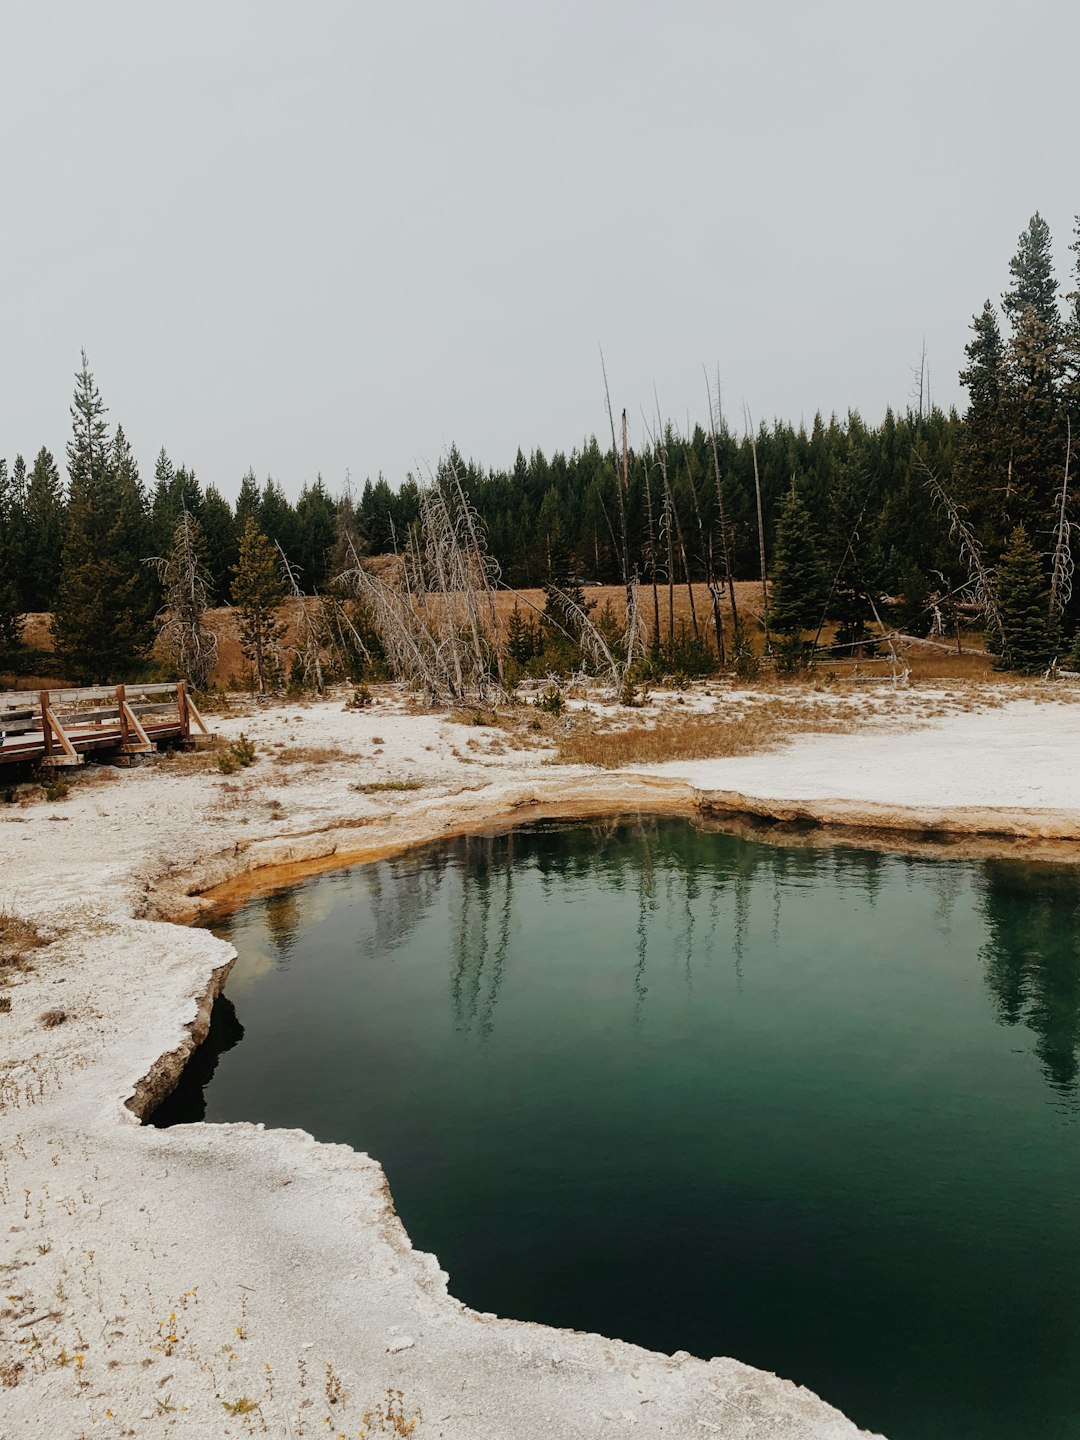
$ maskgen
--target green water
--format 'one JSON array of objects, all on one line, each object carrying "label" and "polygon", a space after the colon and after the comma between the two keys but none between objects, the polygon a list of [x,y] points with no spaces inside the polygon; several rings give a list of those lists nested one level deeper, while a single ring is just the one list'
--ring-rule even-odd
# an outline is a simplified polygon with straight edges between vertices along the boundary
[{"label": "green water", "polygon": [[455,1295],[476,1308],[624,1338],[659,1350],[732,1355],[810,1386],[862,1424],[900,1440],[1080,1437],[1080,931],[1080,869],[1022,864],[913,860],[864,851],[755,843],[672,820],[540,828],[437,845],[396,860],[321,877],[246,907],[218,928],[241,952],[211,1036],[157,1121],[245,1119],[298,1128],[369,1151],[384,1164],[399,1212],[416,1245],[439,1255]]}]

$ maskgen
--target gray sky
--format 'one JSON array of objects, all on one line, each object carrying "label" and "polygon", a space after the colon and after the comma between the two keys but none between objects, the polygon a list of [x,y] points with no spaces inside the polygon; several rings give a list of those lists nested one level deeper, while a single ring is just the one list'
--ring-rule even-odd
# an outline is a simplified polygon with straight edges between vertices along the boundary
[{"label": "gray sky", "polygon": [[114,420],[123,423],[147,477],[160,446],[232,497],[247,466],[278,477],[291,495],[320,470],[332,488],[382,470],[393,483],[453,441],[484,464],[509,465],[518,446],[569,449],[606,426],[597,344],[603,344],[616,407],[627,406],[636,436],[655,381],[663,409],[678,422],[706,414],[701,366],[720,367],[728,415],[804,417],[854,406],[871,422],[906,402],[924,334],[935,394],[944,404],[963,399],[956,379],[971,313],[1003,290],[1017,235],[1035,208],[1051,223],[1062,282],[1068,281],[1073,214],[1078,210],[1076,80],[1080,9],[1072,0],[787,0],[547,1],[527,6],[491,0],[256,0],[191,0],[172,6],[138,0],[0,0],[0,454],[64,448],[73,373],[84,345]]}]

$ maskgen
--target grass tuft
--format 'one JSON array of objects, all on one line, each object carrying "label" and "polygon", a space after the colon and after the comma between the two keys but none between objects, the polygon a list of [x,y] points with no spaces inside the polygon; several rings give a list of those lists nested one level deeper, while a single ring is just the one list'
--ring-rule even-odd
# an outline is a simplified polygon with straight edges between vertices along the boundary
[{"label": "grass tuft", "polygon": [[360,793],[371,794],[391,792],[398,792],[415,791],[423,788],[424,782],[418,779],[401,779],[361,783],[357,783],[351,788]]},{"label": "grass tuft", "polygon": [[0,984],[5,983],[7,972],[28,970],[32,968],[31,956],[34,951],[47,946],[50,942],[31,922],[5,909],[0,909]]}]

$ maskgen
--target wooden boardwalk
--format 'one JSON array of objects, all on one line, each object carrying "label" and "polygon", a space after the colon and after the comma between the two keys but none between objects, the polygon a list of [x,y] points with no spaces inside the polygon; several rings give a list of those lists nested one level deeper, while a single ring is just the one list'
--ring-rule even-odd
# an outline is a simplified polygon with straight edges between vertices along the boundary
[{"label": "wooden boardwalk", "polygon": [[81,765],[87,753],[97,751],[122,755],[150,752],[160,741],[189,739],[194,725],[205,734],[210,733],[189,694],[185,681],[169,683],[0,693],[0,764],[25,763],[59,766]]}]

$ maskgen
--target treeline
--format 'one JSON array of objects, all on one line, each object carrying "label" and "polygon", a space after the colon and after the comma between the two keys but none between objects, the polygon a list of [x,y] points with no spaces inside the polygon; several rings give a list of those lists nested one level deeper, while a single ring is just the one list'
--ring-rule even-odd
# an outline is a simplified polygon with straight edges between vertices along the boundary
[{"label": "treeline", "polygon": [[[1069,483],[1072,439],[1080,430],[1080,223],[1075,244],[1076,280],[1063,298],[1055,276],[1048,227],[1036,214],[1022,234],[999,311],[989,300],[975,317],[962,378],[970,400],[965,416],[919,401],[871,426],[858,415],[735,429],[718,410],[686,432],[642,415],[645,444],[624,448],[614,422],[609,445],[592,438],[570,453],[518,455],[509,470],[484,469],[451,450],[431,481],[460,483],[480,520],[506,585],[578,587],[585,581],[664,587],[703,581],[730,597],[728,578],[759,579],[763,553],[770,578],[773,628],[782,635],[812,631],[827,614],[854,645],[884,605],[904,628],[926,634],[984,614],[989,640],[1007,666],[1036,669],[1068,648],[1076,628],[1070,541],[1076,510]],[[147,651],[164,597],[162,568],[145,562],[168,556],[182,516],[197,522],[201,571],[210,603],[234,602],[242,537],[250,529],[281,549],[301,590],[322,593],[352,557],[404,551],[417,523],[425,481],[410,475],[395,491],[384,478],[335,495],[316,477],[292,503],[275,480],[244,476],[235,504],[161,451],[151,479],[143,481],[121,426],[112,428],[85,355],[76,382],[64,478],[49,451],[0,463],[0,648],[6,668],[18,662],[20,614],[52,610],[57,651],[73,677],[118,672]],[[654,617],[654,649],[663,639]]]}]

